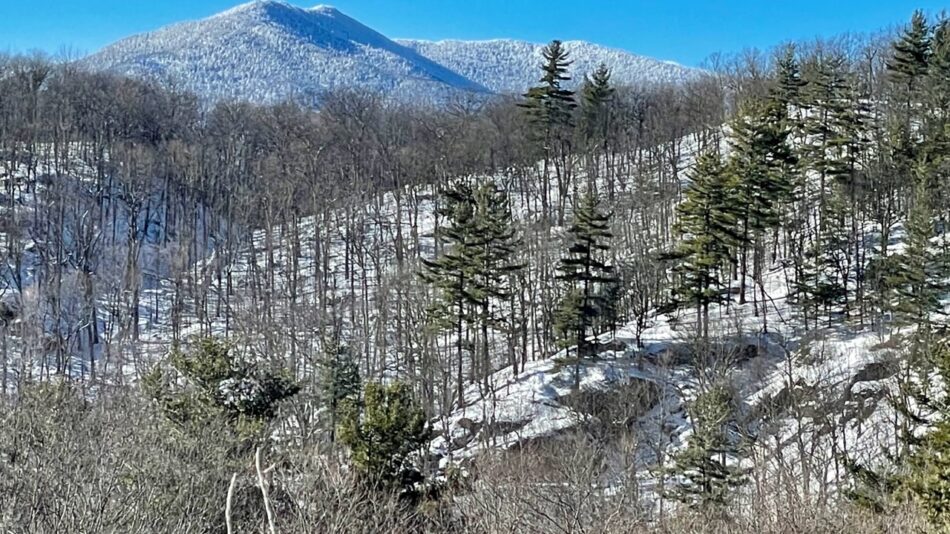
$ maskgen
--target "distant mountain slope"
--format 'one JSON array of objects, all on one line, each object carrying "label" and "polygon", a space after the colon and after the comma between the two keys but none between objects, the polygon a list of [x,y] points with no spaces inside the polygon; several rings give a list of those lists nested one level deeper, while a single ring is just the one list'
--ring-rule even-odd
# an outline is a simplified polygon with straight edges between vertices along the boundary
[{"label": "distant mountain slope", "polygon": [[[470,41],[447,40],[438,42],[415,40],[396,40],[427,57],[499,93],[521,93],[540,79],[539,66],[542,60],[541,52],[544,45],[509,39]],[[636,85],[663,83],[681,83],[697,76],[701,71],[670,62],[655,59],[582,41],[567,41],[563,44],[570,52],[572,61],[573,85],[579,85],[585,74],[592,72],[602,62],[612,69],[614,81],[619,84]]]},{"label": "distant mountain slope", "polygon": [[197,93],[210,100],[239,99],[257,102],[274,102],[294,95],[307,97],[329,89],[358,86],[410,99],[436,98],[458,91],[487,93],[484,87],[391,40],[331,7],[323,6],[307,9],[276,1],[258,1],[242,5],[204,20],[182,23],[122,40],[83,60],[91,68],[135,76],[154,78]]}]

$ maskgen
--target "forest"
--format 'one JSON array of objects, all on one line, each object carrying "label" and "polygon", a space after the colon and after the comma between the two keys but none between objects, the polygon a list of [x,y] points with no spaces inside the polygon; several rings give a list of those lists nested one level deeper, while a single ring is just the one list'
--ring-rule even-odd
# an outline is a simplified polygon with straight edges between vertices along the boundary
[{"label": "forest", "polygon": [[[316,109],[293,101],[267,106],[230,101],[211,106],[171,86],[88,71],[74,62],[38,54],[0,56],[0,531],[37,533],[546,532],[943,532],[950,527],[950,402],[943,389],[950,376],[950,226],[950,19],[917,13],[897,31],[790,44],[708,59],[703,77],[681,83],[631,87],[612,84],[610,65],[579,73],[559,40],[545,47],[537,84],[524,95],[455,97],[441,106],[415,106],[360,89],[327,92]],[[565,82],[584,79],[575,92]]]}]

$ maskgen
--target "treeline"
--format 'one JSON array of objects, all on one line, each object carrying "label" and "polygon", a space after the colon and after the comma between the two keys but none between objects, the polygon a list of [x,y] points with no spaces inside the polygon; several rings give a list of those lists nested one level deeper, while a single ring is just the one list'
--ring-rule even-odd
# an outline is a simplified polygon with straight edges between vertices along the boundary
[{"label": "treeline", "polygon": [[[348,342],[360,350],[365,371],[376,376],[388,369],[414,374],[415,361],[437,358],[420,352],[439,350],[425,328],[427,300],[417,302],[419,262],[443,247],[441,238],[425,234],[424,219],[454,178],[491,175],[523,225],[518,234],[529,244],[519,263],[541,265],[549,255],[552,224],[563,222],[587,176],[603,175],[600,188],[639,220],[625,232],[632,238],[642,226],[664,240],[672,221],[671,201],[679,195],[684,135],[709,129],[722,122],[722,89],[705,82],[689,87],[612,91],[582,136],[572,124],[556,125],[560,141],[556,198],[536,162],[545,150],[517,101],[458,102],[442,110],[403,108],[377,96],[353,91],[326,95],[318,112],[289,104],[265,108],[236,103],[203,110],[194,98],[143,82],[93,73],[35,56],[4,59],[0,87],[0,151],[3,163],[3,303],[11,319],[2,326],[24,353],[4,345],[4,390],[37,374],[96,378],[132,364],[156,341],[142,330],[156,331],[176,342],[195,334],[237,337],[258,353],[278,355],[298,374],[315,367],[321,339],[333,337],[346,327]],[[522,326],[518,360],[546,355],[555,346],[550,318],[557,296],[542,286],[554,280],[552,270],[525,280],[517,290],[534,333]],[[636,199],[634,189],[658,194],[660,212]],[[570,163],[583,153],[590,154],[585,165]]]}]

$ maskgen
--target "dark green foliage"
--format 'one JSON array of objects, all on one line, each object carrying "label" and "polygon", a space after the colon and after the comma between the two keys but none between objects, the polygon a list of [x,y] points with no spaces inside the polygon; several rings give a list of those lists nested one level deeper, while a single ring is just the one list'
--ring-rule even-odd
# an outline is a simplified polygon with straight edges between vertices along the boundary
[{"label": "dark green foliage", "polygon": [[687,439],[687,446],[674,455],[674,465],[671,470],[676,484],[669,492],[669,496],[692,507],[721,514],[738,487],[746,482],[746,471],[738,466],[739,450],[730,431],[734,424],[733,396],[729,389],[720,384],[702,393],[688,405],[688,410],[692,424],[692,432]]},{"label": "dark green foliage", "polygon": [[358,364],[348,346],[332,339],[325,344],[325,358],[322,364],[321,385],[320,383],[322,401],[329,411],[330,440],[334,442],[336,429],[342,404],[349,400],[358,399],[361,389],[361,381]]},{"label": "dark green foliage", "polygon": [[797,160],[790,147],[787,123],[787,111],[773,100],[749,102],[733,123],[733,130],[730,141],[733,151],[730,163],[738,179],[735,199],[739,208],[746,232],[759,232],[778,226],[784,209],[792,203],[794,188],[794,171]]},{"label": "dark green foliage", "polygon": [[906,248],[892,262],[892,268],[886,281],[888,287],[893,289],[893,299],[889,304],[889,309],[896,315],[895,319],[899,325],[928,325],[932,320],[932,315],[941,309],[939,298],[944,293],[943,280],[944,276],[942,266],[930,240],[935,236],[930,199],[930,193],[921,181],[916,188],[914,203],[909,215],[906,227],[907,239]]},{"label": "dark green foliage", "polygon": [[577,332],[585,330],[586,326],[584,311],[584,298],[582,290],[575,288],[571,288],[562,298],[556,311],[554,319],[554,328],[559,340],[559,347],[568,348],[576,344]]},{"label": "dark green foliage", "polygon": [[581,104],[580,113],[581,117],[580,128],[584,137],[585,145],[589,148],[600,146],[607,141],[611,124],[610,103],[614,96],[615,90],[610,84],[611,74],[606,64],[601,64],[595,71],[586,77],[581,90]]},{"label": "dark green foliage", "polygon": [[735,200],[735,187],[718,155],[712,151],[700,156],[691,175],[692,182],[686,193],[685,201],[676,208],[679,215],[675,229],[680,239],[669,258],[676,262],[674,272],[678,278],[675,293],[679,307],[695,307],[697,312],[697,331],[704,339],[708,339],[708,305],[722,301],[723,270],[734,260],[732,249],[743,237],[738,233]]},{"label": "dark green foliage", "polygon": [[425,270],[421,273],[424,280],[437,289],[440,295],[440,305],[432,310],[431,316],[437,325],[452,328],[456,336],[458,402],[463,403],[461,378],[465,325],[476,325],[480,327],[482,368],[486,377],[491,366],[489,350],[489,329],[506,325],[500,305],[510,297],[510,278],[524,267],[515,261],[515,255],[520,241],[514,229],[507,193],[502,190],[493,182],[487,181],[475,187],[466,182],[459,181],[443,193],[443,205],[439,213],[447,220],[440,233],[445,243],[445,251],[433,261],[423,260]]},{"label": "dark green foliage", "polygon": [[906,490],[922,505],[936,531],[944,532],[950,529],[950,421],[947,417],[950,412],[950,403],[945,396],[932,394],[931,388],[926,387],[933,378],[932,372],[936,371],[943,383],[950,383],[950,347],[945,340],[929,334],[926,329],[918,337],[917,352],[927,361],[927,372],[918,378],[925,381],[920,383],[915,396],[918,404],[927,407],[935,416],[928,423],[932,429],[921,439],[914,438],[906,463],[907,469],[901,480],[900,490]]},{"label": "dark green foliage", "polygon": [[234,431],[238,441],[245,444],[265,436],[267,422],[275,417],[280,402],[298,393],[301,387],[283,373],[270,371],[250,362],[235,357],[227,343],[211,338],[205,338],[196,342],[191,353],[175,349],[170,355],[169,366],[159,365],[143,378],[143,390],[155,400],[168,419],[185,430],[199,432],[208,425],[223,422]]},{"label": "dark green foliage", "polygon": [[369,484],[385,488],[413,493],[413,487],[422,481],[422,475],[413,463],[415,454],[421,451],[430,440],[430,431],[423,411],[415,399],[410,386],[400,383],[389,384],[369,383],[365,386],[362,402],[349,401],[345,403],[338,432],[340,441],[350,449],[354,466]]},{"label": "dark green foliage", "polygon": [[802,106],[802,92],[806,84],[802,76],[801,67],[796,56],[796,49],[794,45],[787,45],[780,52],[777,58],[775,80],[770,92],[770,98],[786,109]]},{"label": "dark green foliage", "polygon": [[609,241],[613,237],[610,231],[610,219],[612,214],[603,212],[598,198],[589,192],[583,198],[574,214],[574,219],[569,231],[571,241],[565,257],[560,259],[558,279],[568,283],[570,290],[560,308],[555,328],[564,336],[562,340],[567,344],[571,341],[576,344],[579,359],[587,354],[587,334],[597,318],[601,316],[605,308],[602,289],[614,283],[616,279],[613,266],[606,264],[605,255],[610,249]]},{"label": "dark green foliage", "polygon": [[905,84],[910,91],[914,90],[928,70],[928,63],[931,53],[932,36],[930,27],[923,12],[919,10],[914,13],[909,26],[905,28],[893,46],[893,56],[888,63],[888,68],[891,75],[897,82]]},{"label": "dark green foliage", "polygon": [[468,299],[477,311],[477,320],[480,327],[482,342],[482,354],[486,375],[491,365],[489,350],[489,328],[505,328],[505,318],[502,314],[503,308],[497,304],[505,303],[511,296],[511,278],[525,266],[515,262],[515,255],[521,242],[514,228],[508,197],[494,182],[487,181],[474,190],[474,239],[473,246],[471,288],[467,294]]},{"label": "dark green foliage", "polygon": [[563,88],[562,83],[571,79],[568,73],[568,69],[572,63],[560,40],[554,40],[542,50],[544,62],[541,66],[542,74],[539,85],[531,88],[525,95],[526,101],[522,106],[526,111],[531,122],[541,128],[537,135],[543,140],[548,140],[557,128],[572,126],[573,109],[577,106],[574,99],[574,92]]},{"label": "dark green foliage", "polygon": [[424,270],[419,275],[439,292],[439,299],[436,306],[429,311],[430,320],[439,328],[452,328],[456,337],[456,383],[459,406],[464,404],[463,386],[464,332],[466,321],[472,321],[473,315],[469,307],[471,301],[473,280],[475,276],[475,258],[479,251],[476,229],[474,190],[467,182],[459,181],[442,192],[438,215],[445,218],[445,225],[439,228],[438,236],[443,242],[443,253],[432,261],[423,259]]}]

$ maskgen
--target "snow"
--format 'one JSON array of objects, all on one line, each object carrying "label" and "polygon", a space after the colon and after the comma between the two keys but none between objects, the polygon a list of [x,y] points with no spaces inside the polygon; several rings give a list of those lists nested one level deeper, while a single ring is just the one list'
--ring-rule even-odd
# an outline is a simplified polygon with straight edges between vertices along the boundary
[{"label": "snow", "polygon": [[[540,76],[539,65],[543,62],[542,51],[545,45],[510,39],[499,39],[479,41],[445,40],[435,42],[419,40],[403,39],[397,41],[473,80],[498,93],[520,94],[537,83]],[[592,72],[603,62],[611,69],[613,83],[617,85],[640,86],[658,84],[679,84],[696,78],[701,74],[701,70],[685,67],[673,62],[659,60],[583,41],[574,40],[563,43],[573,62],[570,68],[573,78],[567,85],[576,89],[582,82],[585,75]]]},{"label": "snow", "polygon": [[487,93],[485,88],[393,41],[329,6],[303,9],[284,2],[258,1],[239,6],[204,20],[182,23],[124,39],[83,60],[83,64],[94,69],[159,80],[196,93],[211,101],[241,99],[270,104],[293,96],[306,101],[318,98],[325,91],[337,88],[358,86],[401,98],[444,97],[455,92]]},{"label": "snow", "polygon": [[[400,101],[418,103],[440,102],[458,95],[520,92],[537,82],[541,45],[511,40],[479,41],[394,41],[326,4],[306,9],[285,2],[266,0],[243,4],[203,20],[185,22],[123,39],[80,61],[88,68],[155,80],[197,93],[204,101],[247,100],[257,103],[273,103],[292,98],[305,104],[316,104],[325,91],[341,88],[365,88]],[[701,71],[580,41],[566,42],[574,60],[575,84],[602,62],[613,68],[615,82],[622,84],[679,83],[697,76]]]}]

